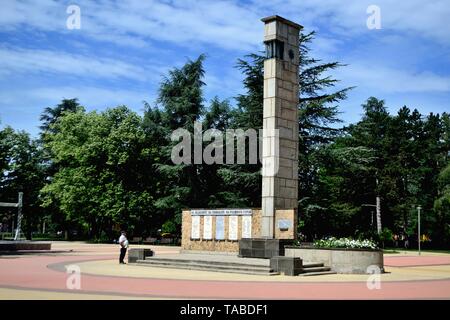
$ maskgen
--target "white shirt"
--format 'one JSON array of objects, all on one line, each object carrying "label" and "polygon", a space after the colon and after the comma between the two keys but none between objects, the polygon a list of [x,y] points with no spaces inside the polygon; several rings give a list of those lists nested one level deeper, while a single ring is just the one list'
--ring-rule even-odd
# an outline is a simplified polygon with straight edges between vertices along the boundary
[{"label": "white shirt", "polygon": [[123,245],[122,246],[122,247],[127,248],[128,246],[128,241],[125,235],[121,235],[119,239],[119,244]]}]

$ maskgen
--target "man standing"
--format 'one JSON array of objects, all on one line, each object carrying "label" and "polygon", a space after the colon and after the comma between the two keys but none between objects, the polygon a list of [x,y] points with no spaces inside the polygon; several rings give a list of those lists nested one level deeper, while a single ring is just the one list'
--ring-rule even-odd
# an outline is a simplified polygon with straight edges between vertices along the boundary
[{"label": "man standing", "polygon": [[126,253],[128,245],[128,241],[126,237],[126,232],[124,231],[122,231],[119,239],[119,243],[121,247],[120,250],[120,254],[119,263],[121,264],[125,264],[124,260]]}]

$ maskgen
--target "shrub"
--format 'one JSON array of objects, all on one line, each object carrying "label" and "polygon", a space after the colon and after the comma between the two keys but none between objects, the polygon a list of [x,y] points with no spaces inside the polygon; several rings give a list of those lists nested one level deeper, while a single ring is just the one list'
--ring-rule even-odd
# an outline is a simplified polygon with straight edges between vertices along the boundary
[{"label": "shrub", "polygon": [[384,249],[385,245],[385,243],[387,243],[391,242],[393,238],[393,234],[391,230],[387,228],[383,228],[382,232],[380,234],[380,240]]},{"label": "shrub", "polygon": [[161,229],[162,233],[175,233],[177,229],[176,225],[173,221],[169,220],[168,220],[163,224]]},{"label": "shrub", "polygon": [[347,248],[370,249],[377,249],[378,247],[374,241],[366,239],[362,240],[356,240],[349,238],[339,238],[331,237],[314,241],[314,246],[321,248]]}]

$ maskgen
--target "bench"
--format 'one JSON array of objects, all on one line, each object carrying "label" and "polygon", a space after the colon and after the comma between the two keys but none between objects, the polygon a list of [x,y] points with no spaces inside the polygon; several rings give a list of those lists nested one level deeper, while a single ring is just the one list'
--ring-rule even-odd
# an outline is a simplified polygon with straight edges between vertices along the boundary
[{"label": "bench", "polygon": [[157,239],[153,237],[148,237],[142,241],[144,242],[142,243],[149,244],[155,244],[157,241]]},{"label": "bench", "polygon": [[129,242],[134,243],[140,243],[142,241],[142,237],[133,237],[131,241]]}]

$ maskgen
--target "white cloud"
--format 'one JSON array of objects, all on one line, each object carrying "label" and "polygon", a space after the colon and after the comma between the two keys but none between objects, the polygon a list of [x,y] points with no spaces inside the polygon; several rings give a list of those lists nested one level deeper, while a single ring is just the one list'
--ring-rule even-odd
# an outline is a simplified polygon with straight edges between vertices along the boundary
[{"label": "white cloud", "polygon": [[26,87],[17,88],[8,92],[0,91],[0,109],[2,118],[6,115],[18,112],[24,112],[36,115],[34,119],[38,119],[40,113],[46,106],[53,106],[57,104],[63,99],[78,98],[80,103],[90,110],[97,109],[103,110],[107,107],[114,107],[120,105],[126,105],[132,108],[136,111],[142,110],[144,100],[150,103],[154,101],[155,97],[151,91],[125,90],[80,85],[80,86],[35,87],[31,89]]},{"label": "white cloud", "polygon": [[151,103],[155,98],[150,90],[148,91],[119,90],[111,88],[107,88],[86,86],[58,86],[54,87],[36,87],[32,88],[20,87],[8,91],[0,90],[0,126],[10,125],[16,129],[25,130],[35,136],[38,134],[39,116],[45,107],[54,106],[60,102],[63,98],[78,98],[80,104],[86,107],[88,111],[95,110],[103,110],[108,107],[114,107],[120,105],[125,105],[136,112],[142,114],[143,108],[143,99]]},{"label": "white cloud", "polygon": [[144,1],[130,0],[117,2],[107,1],[78,1],[77,5],[81,8],[81,29],[74,31],[67,30],[65,23],[68,16],[65,11],[67,4],[50,1],[28,1],[18,2],[8,1],[2,7],[0,22],[7,30],[18,29],[26,26],[46,31],[52,31],[64,33],[75,32],[82,35],[121,44],[125,38],[128,45],[139,46],[144,45],[144,41],[155,40],[167,41],[189,46],[201,43],[212,44],[222,48],[248,50],[260,44],[262,31],[259,14],[254,13],[249,8],[230,1],[173,1],[169,4],[163,1]]},{"label": "white cloud", "polygon": [[55,1],[50,1],[46,0],[42,1],[25,1],[3,0],[1,4],[0,17],[0,24],[4,31],[19,29],[25,27],[32,27],[37,29],[46,31],[55,30],[64,28],[66,22],[64,16],[66,7],[62,4]]},{"label": "white cloud", "polygon": [[150,103],[154,98],[149,91],[143,91],[121,90],[87,86],[71,87],[62,86],[60,87],[37,88],[27,91],[27,95],[33,100],[38,101],[52,101],[56,104],[64,98],[79,98],[80,104],[84,105],[90,109],[96,108],[103,109],[107,107],[114,107],[118,105],[126,105],[135,108],[139,108],[143,107],[142,101],[146,100]]},{"label": "white cloud", "polygon": [[401,93],[414,92],[418,93],[431,92],[450,92],[450,76],[443,76],[430,72],[415,72],[411,70],[402,70],[369,63],[365,62],[356,62],[338,70],[334,74],[340,79],[344,79],[346,84],[353,85],[367,89],[371,89],[375,92],[390,93]]},{"label": "white cloud", "polygon": [[190,46],[203,43],[214,45],[221,48],[248,51],[260,46],[262,35],[262,24],[260,20],[263,16],[277,13],[318,31],[325,29],[338,35],[359,35],[369,32],[377,32],[366,28],[367,15],[366,10],[369,5],[375,4],[381,8],[382,28],[396,32],[404,32],[434,40],[446,45],[450,45],[450,29],[447,21],[450,14],[450,7],[447,0],[410,0],[406,1],[372,0],[345,1],[339,0],[273,0],[269,2],[257,0],[246,3],[238,1],[180,0],[166,1],[142,0],[114,1],[98,1],[82,0],[77,2],[81,9],[82,29],[74,31],[67,30],[65,22],[68,16],[66,12],[67,3],[52,1],[17,1],[7,0],[2,2],[2,9],[0,13],[0,20],[3,30],[19,29],[26,26],[46,31],[65,33],[76,32],[80,35],[124,45],[140,47],[152,40],[168,41],[179,45]]},{"label": "white cloud", "polygon": [[125,78],[139,80],[145,80],[150,75],[163,69],[152,66],[146,69],[123,61],[107,58],[73,54],[57,51],[30,49],[0,47],[0,76],[4,77],[13,74],[21,73],[25,74],[47,72],[47,73],[66,74],[84,77],[93,77],[113,79],[118,78]]},{"label": "white cloud", "polygon": [[169,3],[161,1],[142,1],[133,0],[124,2],[119,2],[114,5],[107,3],[101,3],[96,7],[92,6],[85,8],[85,12],[93,10],[96,14],[88,18],[89,28],[108,31],[117,34],[124,33],[130,36],[156,40],[172,42],[181,45],[190,46],[205,43],[228,49],[235,49],[248,50],[260,44],[262,33],[261,23],[259,21],[260,16],[247,8],[230,1],[173,1]]},{"label": "white cloud", "polygon": [[[396,32],[410,33],[417,37],[422,37],[432,39],[444,45],[450,45],[450,28],[448,28],[448,18],[450,14],[450,6],[447,0],[413,0],[403,1],[381,0],[356,0],[352,1],[332,0],[272,0],[270,4],[270,8],[279,7],[286,16],[314,29],[326,29],[341,35],[360,35],[364,33],[377,31],[367,29],[366,22],[369,16],[366,11],[369,5],[377,5],[381,10],[381,28]],[[266,11],[270,9],[266,6]]]},{"label": "white cloud", "polygon": [[206,85],[205,94],[209,97],[219,96],[222,99],[231,99],[235,97],[239,94],[244,93],[244,89],[242,85],[242,80],[243,76],[238,70],[234,69],[229,72],[217,74],[211,71],[206,72],[204,81]]},{"label": "white cloud", "polygon": [[[89,77],[140,80],[159,77],[167,69],[158,66],[158,59],[163,56],[161,50],[168,50],[163,55],[184,56],[184,52],[173,53],[178,49],[168,49],[166,43],[196,49],[200,46],[207,45],[234,51],[235,56],[259,49],[261,45],[263,25],[259,18],[276,13],[304,25],[309,30],[318,29],[318,38],[313,42],[314,56],[327,60],[338,60],[351,65],[332,73],[346,83],[382,93],[427,92],[450,92],[450,79],[448,75],[441,75],[428,71],[436,69],[423,63],[420,70],[408,69],[401,57],[391,53],[390,60],[377,59],[377,54],[394,46],[385,42],[388,36],[405,38],[411,45],[425,37],[431,44],[438,43],[432,50],[450,45],[450,29],[447,21],[450,14],[450,7],[446,0],[413,0],[403,1],[381,0],[356,0],[352,1],[332,0],[282,0],[241,2],[237,1],[184,0],[156,1],[151,0],[107,1],[76,0],[81,9],[81,30],[67,30],[66,25],[68,2],[46,1],[14,1],[4,0],[1,5],[0,22],[3,32],[13,31],[18,34],[23,30],[51,31],[69,36],[75,34],[76,41],[88,40],[101,41],[114,43],[126,52],[131,46],[130,59],[126,61],[98,56],[97,52],[80,55],[59,51],[23,49],[0,46],[0,76],[19,72],[24,74],[45,72],[59,74],[69,74],[85,78]],[[218,67],[217,75],[207,73],[208,93],[216,91],[220,94],[240,90],[241,82],[232,72],[226,73]],[[135,92],[84,88],[87,103],[93,102],[124,101],[117,94],[133,99]],[[367,8],[371,3],[381,7],[382,30],[368,30],[366,26]],[[157,60],[146,64],[132,63],[132,58],[142,55],[144,50],[150,59]],[[49,98],[62,93],[61,88],[47,89],[40,92]],[[357,47],[372,41],[373,53]],[[426,62],[427,54],[411,52],[410,56],[416,54],[421,63]],[[79,97],[80,89],[66,87],[65,91]],[[98,42],[90,47],[90,42],[86,41],[87,49],[98,48]],[[178,60],[164,61],[168,65],[177,65]],[[154,40],[164,42],[162,47]],[[448,53],[442,60],[448,59]]]}]

